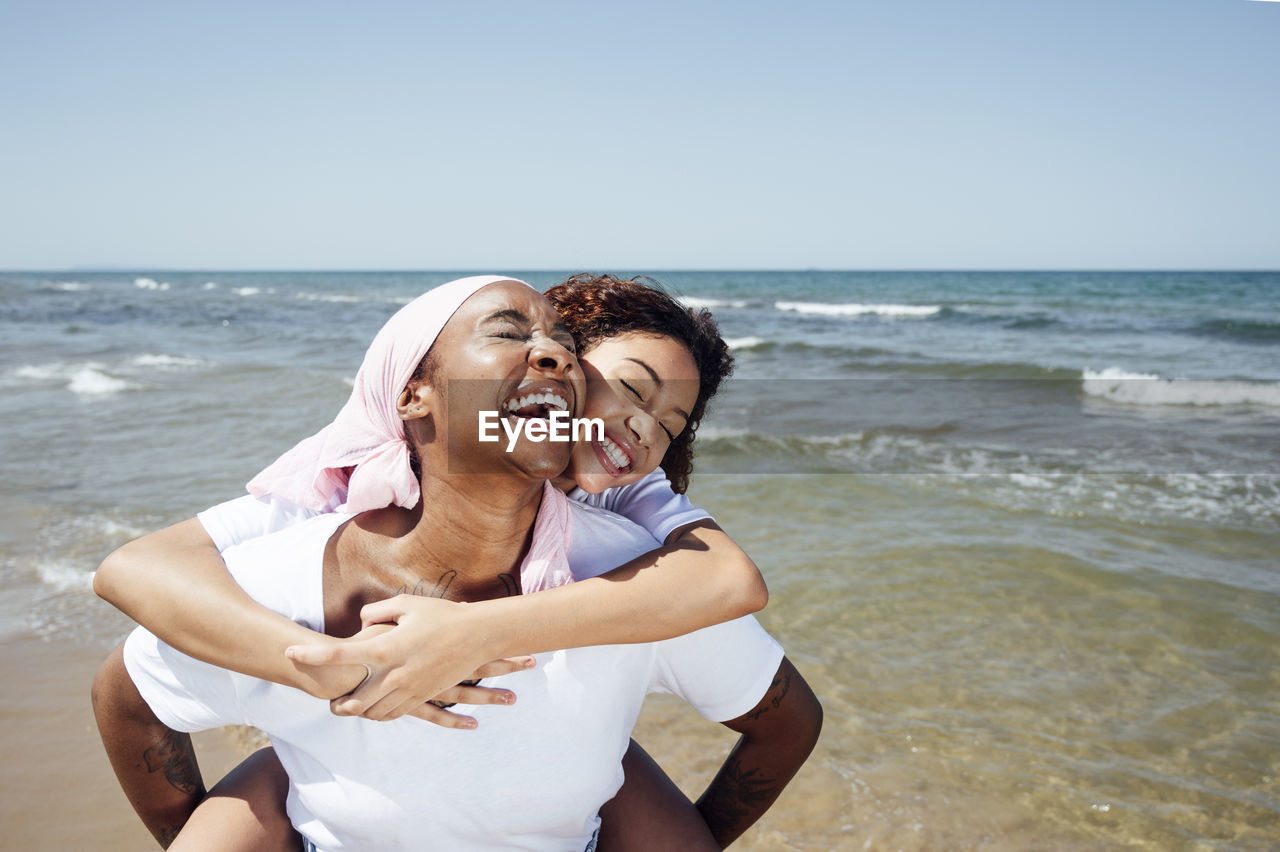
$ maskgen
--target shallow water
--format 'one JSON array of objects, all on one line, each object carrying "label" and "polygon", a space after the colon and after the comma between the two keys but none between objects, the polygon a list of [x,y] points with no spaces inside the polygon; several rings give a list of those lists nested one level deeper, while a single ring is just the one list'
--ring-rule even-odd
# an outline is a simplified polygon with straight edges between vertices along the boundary
[{"label": "shallow water", "polygon": [[[1280,569],[1280,408],[1276,396],[1280,371],[1280,276],[1273,273],[666,273],[655,277],[716,312],[740,366],[703,430],[693,493],[748,550],[767,574],[773,601],[762,617],[818,692],[827,713],[822,743],[778,807],[742,845],[752,849],[1267,849],[1280,837]],[[90,594],[90,571],[118,543],[228,497],[278,452],[325,423],[344,399],[365,343],[394,307],[453,274],[145,273],[0,276],[0,408],[7,483],[0,495],[0,629],[11,679],[29,676],[14,658],[28,642],[69,643],[89,657],[106,651],[125,624]],[[730,737],[662,699],[647,708],[638,737],[692,794],[710,777]],[[100,783],[70,766],[42,774],[52,784]],[[26,726],[32,714],[6,698],[5,718]],[[55,694],[84,695],[78,680]],[[545,286],[555,273],[524,276]]]}]

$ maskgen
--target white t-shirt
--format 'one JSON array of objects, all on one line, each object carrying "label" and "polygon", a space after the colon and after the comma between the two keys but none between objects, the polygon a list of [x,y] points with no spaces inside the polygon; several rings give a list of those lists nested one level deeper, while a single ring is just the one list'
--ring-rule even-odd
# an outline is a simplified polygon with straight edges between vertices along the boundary
[{"label": "white t-shirt", "polygon": [[[331,715],[327,702],[293,689],[213,667],[181,654],[139,627],[126,642],[124,662],[144,698],[162,722],[177,730],[196,731],[231,724],[249,724],[267,731],[291,780],[287,808],[294,825],[320,849],[465,849],[584,850],[599,826],[598,809],[622,785],[621,759],[646,691],[670,692],[686,699],[705,717],[718,722],[738,717],[755,706],[767,690],[782,658],[782,649],[750,616],[663,642],[589,647],[537,655],[537,668],[485,681],[514,690],[519,699],[514,706],[472,706],[463,710],[481,723],[477,731],[449,730],[411,717],[385,723]],[[323,630],[323,555],[327,540],[348,515],[326,514],[232,548],[223,555],[236,580],[259,602],[312,629]],[[571,501],[570,566],[578,579],[599,574],[657,546],[652,536],[616,515]]]},{"label": "white t-shirt", "polygon": [[[575,488],[567,494],[570,499],[619,514],[642,527],[661,544],[671,532],[684,525],[712,517],[706,511],[693,504],[686,495],[675,493],[662,470],[658,469],[632,484],[594,494]],[[273,496],[262,498],[246,495],[217,505],[198,513],[197,517],[220,551],[253,538],[273,532],[321,513]],[[341,509],[336,499],[325,511],[332,512]]]}]

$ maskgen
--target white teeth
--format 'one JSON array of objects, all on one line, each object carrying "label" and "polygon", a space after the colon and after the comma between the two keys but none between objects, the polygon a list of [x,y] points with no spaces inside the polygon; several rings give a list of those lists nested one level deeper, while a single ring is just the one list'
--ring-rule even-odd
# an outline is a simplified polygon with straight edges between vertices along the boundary
[{"label": "white teeth", "polygon": [[511,399],[506,402],[504,407],[510,412],[530,405],[544,405],[561,410],[568,410],[567,400],[557,394],[541,392]]},{"label": "white teeth", "polygon": [[604,450],[611,463],[617,468],[622,469],[627,468],[630,464],[630,459],[626,454],[616,443],[606,436],[601,440],[601,446]]}]

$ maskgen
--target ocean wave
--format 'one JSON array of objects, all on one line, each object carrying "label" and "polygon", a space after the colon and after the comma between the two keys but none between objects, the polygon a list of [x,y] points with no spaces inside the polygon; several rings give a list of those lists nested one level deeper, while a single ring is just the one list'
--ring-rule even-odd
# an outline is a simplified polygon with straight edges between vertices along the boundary
[{"label": "ocean wave", "polygon": [[933,430],[879,429],[826,436],[776,436],[743,429],[706,427],[698,432],[699,470],[708,473],[838,473],[897,476],[935,493],[941,484],[971,498],[1016,511],[1033,511],[1055,516],[1120,518],[1128,521],[1166,523],[1192,521],[1240,527],[1273,526],[1280,521],[1280,475],[1270,474],[1160,472],[1156,471],[1100,472],[1072,454],[959,444],[946,437],[954,431],[946,426]]},{"label": "ocean wave", "polygon": [[[49,365],[26,365],[18,367],[9,372],[9,376],[17,379],[37,381],[44,381],[59,380],[69,377],[71,368],[66,365],[56,364]],[[102,366],[94,364],[89,366]]]},{"label": "ocean wave", "polygon": [[13,369],[5,378],[11,381],[65,384],[66,388],[75,394],[88,396],[107,395],[136,388],[135,383],[111,374],[106,366],[98,362],[83,362],[74,364],[62,363],[39,365],[26,365]]},{"label": "ocean wave", "polygon": [[894,380],[894,374],[906,374],[928,380],[944,379],[984,381],[1058,382],[1065,392],[1074,394],[1081,376],[1077,371],[1043,366],[1035,363],[1019,362],[983,362],[933,361],[923,355],[917,356],[922,360],[914,361],[901,360],[904,354],[892,353],[892,358],[879,358],[875,364],[858,365],[859,372],[887,373],[886,381]]},{"label": "ocean wave", "polygon": [[231,292],[238,296],[249,297],[260,295],[264,293],[269,294],[274,294],[274,289],[269,288],[264,291],[262,288],[245,286],[247,287],[237,287],[231,288]]},{"label": "ocean wave", "polygon": [[168,291],[171,285],[167,282],[158,281],[150,278],[136,278],[134,282],[135,287],[139,289],[155,291]]},{"label": "ocean wave", "polygon": [[308,293],[297,293],[296,298],[300,300],[329,303],[356,303],[366,301],[360,297],[354,295],[346,294]]},{"label": "ocean wave", "polygon": [[80,565],[64,561],[56,560],[40,563],[36,566],[37,574],[42,582],[60,592],[75,590],[87,591],[92,589],[94,572]]},{"label": "ocean wave", "polygon": [[167,369],[171,368],[176,369],[202,366],[204,362],[195,358],[163,354],[142,354],[129,359],[128,363],[134,366]]},{"label": "ocean wave", "polygon": [[1269,344],[1280,343],[1280,322],[1243,319],[1214,318],[1202,321],[1186,329],[1187,333],[1197,336],[1217,338],[1249,344]]},{"label": "ocean wave", "polygon": [[720,461],[730,462],[732,468],[737,461],[747,460],[773,472],[839,472],[862,473],[946,472],[987,468],[970,460],[959,462],[951,458],[951,449],[933,440],[952,429],[946,425],[928,430],[894,429],[859,431],[830,435],[776,435],[743,429],[711,426],[700,429],[698,435],[698,449],[707,459],[708,466]]},{"label": "ocean wave", "polygon": [[93,289],[92,285],[85,283],[73,281],[54,281],[46,283],[46,288],[52,290],[66,292],[80,292],[89,291]]},{"label": "ocean wave", "polygon": [[737,338],[725,338],[725,342],[731,350],[747,350],[764,347],[770,343],[763,338],[754,336],[746,336]]},{"label": "ocean wave", "polygon": [[1224,380],[1164,379],[1154,374],[1131,373],[1117,367],[1110,367],[1098,372],[1086,368],[1083,372],[1082,390],[1085,394],[1128,405],[1213,407],[1218,406],[1257,406],[1280,407],[1280,382],[1251,382]]},{"label": "ocean wave", "polygon": [[1004,328],[1012,330],[1037,330],[1065,325],[1062,320],[1047,316],[1025,316],[1008,319],[1004,324]]},{"label": "ocean wave", "polygon": [[778,310],[827,316],[860,316],[871,315],[888,318],[924,318],[939,314],[942,310],[941,306],[933,305],[879,304],[847,303],[827,303],[776,301],[773,306]]},{"label": "ocean wave", "polygon": [[160,518],[144,518],[142,524],[127,522],[106,514],[62,515],[39,529],[40,540],[46,545],[46,551],[30,563],[42,583],[58,592],[91,590],[94,571],[103,554],[161,524]]},{"label": "ocean wave", "polygon": [[218,289],[219,285],[217,282],[209,281],[203,285],[202,289],[208,291],[206,290],[211,290]]},{"label": "ocean wave", "polygon": [[111,376],[104,372],[90,368],[84,368],[73,374],[67,388],[74,393],[81,395],[104,395],[118,393],[134,386],[125,380]]},{"label": "ocean wave", "polygon": [[752,303],[748,300],[712,298],[680,295],[675,298],[687,307],[695,309],[705,308],[709,309],[716,308],[743,308],[750,307]]},{"label": "ocean wave", "polygon": [[1142,523],[1182,523],[1189,521],[1236,527],[1273,526],[1280,518],[1280,476],[1258,474],[1179,473],[1175,474],[1108,474],[1043,472],[949,477],[947,481],[959,490],[987,502],[1022,511],[1037,511],[1060,517],[1104,517]]}]

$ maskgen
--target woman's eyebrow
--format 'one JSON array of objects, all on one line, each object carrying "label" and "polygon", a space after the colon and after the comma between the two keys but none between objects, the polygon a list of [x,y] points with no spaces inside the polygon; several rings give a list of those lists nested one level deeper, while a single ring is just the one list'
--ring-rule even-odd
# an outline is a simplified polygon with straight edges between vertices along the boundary
[{"label": "woman's eyebrow", "polygon": [[[509,308],[497,311],[485,317],[481,322],[502,321],[509,321],[520,325],[527,326],[532,325],[530,318],[516,309]],[[551,328],[552,334],[562,334],[572,338],[572,333],[564,322],[557,322]]]},{"label": "woman's eyebrow", "polygon": [[528,317],[518,310],[509,308],[497,311],[485,317],[483,322],[498,321],[504,320],[513,322],[527,326],[530,322]]},{"label": "woman's eyebrow", "polygon": [[[633,357],[627,357],[625,360],[631,361],[637,364],[647,371],[658,388],[662,387],[664,383],[655,370],[646,362],[641,359]],[[681,416],[687,422],[689,419],[689,414],[683,410],[675,407],[673,411]]]}]

